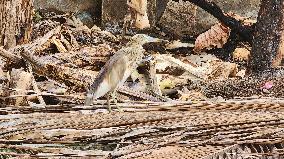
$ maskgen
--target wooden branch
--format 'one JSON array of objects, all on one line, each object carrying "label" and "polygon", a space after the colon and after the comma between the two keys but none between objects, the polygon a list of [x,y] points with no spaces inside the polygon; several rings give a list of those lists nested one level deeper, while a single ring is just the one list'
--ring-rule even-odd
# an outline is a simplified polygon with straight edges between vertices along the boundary
[{"label": "wooden branch", "polygon": [[57,81],[65,83],[68,86],[72,87],[83,88],[83,89],[89,87],[90,83],[92,82],[94,77],[96,76],[96,72],[79,69],[70,68],[68,67],[62,66],[44,61],[37,57],[33,55],[30,51],[25,49],[21,54],[25,60],[26,60],[31,63],[31,64],[33,68],[38,74],[43,75]]},{"label": "wooden branch", "polygon": [[5,58],[14,62],[15,63],[21,62],[24,59],[20,56],[16,55],[17,49],[15,48],[25,48],[29,50],[31,52],[36,51],[34,50],[42,49],[42,48],[46,42],[47,43],[50,38],[54,35],[59,33],[61,29],[61,26],[58,26],[49,32],[44,36],[40,38],[39,38],[32,43],[30,44],[18,45],[20,46],[9,49],[9,51],[6,50],[2,47],[0,47],[0,56],[1,56]]},{"label": "wooden branch", "polygon": [[12,61],[16,62],[21,60],[22,58],[21,57],[14,54],[6,50],[2,47],[0,47],[0,56],[1,56]]},{"label": "wooden branch", "polygon": [[[242,25],[241,22],[232,17],[225,15],[219,6],[218,6],[213,2],[209,2],[206,0],[184,0],[182,1],[187,1],[192,3],[196,5],[204,10],[215,17],[216,18],[222,23],[229,27],[231,29],[236,31],[243,39],[245,41],[252,43],[253,35],[252,36],[253,30],[253,28],[251,27]],[[180,1],[178,0],[172,0],[178,2]]]},{"label": "wooden branch", "polygon": [[40,37],[34,41],[32,42],[34,43],[24,45],[24,47],[28,49],[30,52],[34,52],[36,50],[38,51],[43,50],[47,47],[44,45],[49,45],[48,41],[52,38],[51,37],[55,35],[60,33],[61,29],[61,26],[57,26],[57,27],[53,29],[46,34],[42,37]]}]

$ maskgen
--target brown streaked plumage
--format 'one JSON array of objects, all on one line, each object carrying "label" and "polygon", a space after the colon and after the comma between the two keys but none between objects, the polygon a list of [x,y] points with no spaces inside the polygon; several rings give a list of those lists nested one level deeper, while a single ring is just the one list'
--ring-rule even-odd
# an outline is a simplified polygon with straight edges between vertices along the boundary
[{"label": "brown streaked plumage", "polygon": [[87,106],[92,104],[94,98],[96,99],[107,94],[108,104],[110,110],[109,95],[111,95],[114,97],[117,87],[122,85],[131,74],[138,66],[142,61],[143,56],[145,51],[141,45],[151,42],[158,42],[162,40],[150,37],[146,35],[142,34],[138,34],[133,36],[130,42],[126,46],[115,53],[105,65],[101,70],[95,79],[89,90],[85,101],[85,105]]}]

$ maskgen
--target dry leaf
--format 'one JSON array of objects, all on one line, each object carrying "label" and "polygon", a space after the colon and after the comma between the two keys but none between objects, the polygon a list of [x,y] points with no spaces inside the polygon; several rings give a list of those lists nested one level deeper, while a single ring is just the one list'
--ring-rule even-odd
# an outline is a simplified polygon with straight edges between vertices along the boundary
[{"label": "dry leaf", "polygon": [[128,6],[140,14],[143,15],[147,12],[147,0],[128,0],[127,3]]},{"label": "dry leaf", "polygon": [[240,70],[236,75],[236,77],[239,77],[244,78],[246,74],[246,70],[244,69]]},{"label": "dry leaf", "polygon": [[211,60],[213,61],[208,61],[208,73],[210,73],[209,77],[210,79],[223,80],[228,79],[230,77],[236,77],[236,75],[238,71],[237,64],[228,62],[224,62],[219,60]]},{"label": "dry leaf", "polygon": [[236,48],[234,52],[233,53],[233,58],[234,60],[243,61],[248,61],[250,55],[250,51],[248,49],[244,48]]},{"label": "dry leaf", "polygon": [[203,49],[207,49],[209,50],[215,47],[220,48],[222,48],[225,43],[226,43],[230,34],[230,29],[220,23],[218,23],[210,28],[209,30],[203,33],[198,36],[195,42],[195,46],[194,50],[195,52],[199,52]]},{"label": "dry leaf", "polygon": [[137,28],[142,29],[150,27],[149,18],[148,20],[147,11],[147,0],[130,0],[126,2],[129,7],[131,12],[134,13],[134,16],[131,16],[131,20],[132,19],[135,21],[134,26]]},{"label": "dry leaf", "polygon": [[136,18],[134,26],[139,29],[149,28],[150,26],[149,20],[146,12],[144,15],[138,13],[136,16]]}]

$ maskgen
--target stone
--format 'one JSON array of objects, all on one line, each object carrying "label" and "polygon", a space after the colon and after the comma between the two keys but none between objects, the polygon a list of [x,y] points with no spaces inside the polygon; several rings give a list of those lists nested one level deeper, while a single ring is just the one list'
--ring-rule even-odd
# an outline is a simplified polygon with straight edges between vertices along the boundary
[{"label": "stone", "polygon": [[85,11],[81,12],[76,15],[76,18],[80,19],[81,22],[90,28],[92,28],[94,25],[94,21],[91,14],[89,12]]},{"label": "stone", "polygon": [[194,33],[195,23],[195,19],[197,7],[191,3],[189,2],[180,1],[180,2],[169,1],[163,15],[158,23],[160,27],[178,38],[183,36],[184,34],[188,34],[192,35]]}]

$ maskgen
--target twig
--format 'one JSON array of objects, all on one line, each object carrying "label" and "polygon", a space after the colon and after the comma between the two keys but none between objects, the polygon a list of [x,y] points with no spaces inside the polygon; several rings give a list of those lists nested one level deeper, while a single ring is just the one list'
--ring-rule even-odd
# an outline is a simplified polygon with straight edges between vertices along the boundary
[{"label": "twig", "polygon": [[171,63],[172,65],[177,66],[183,69],[198,79],[205,80],[208,78],[206,73],[203,71],[202,71],[196,67],[194,67],[190,65],[186,64],[183,62],[171,56],[169,56],[157,55],[156,58],[157,60],[161,60],[166,61]]}]

